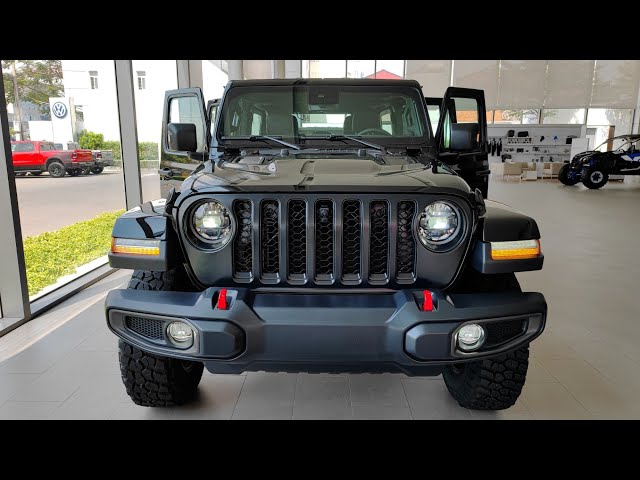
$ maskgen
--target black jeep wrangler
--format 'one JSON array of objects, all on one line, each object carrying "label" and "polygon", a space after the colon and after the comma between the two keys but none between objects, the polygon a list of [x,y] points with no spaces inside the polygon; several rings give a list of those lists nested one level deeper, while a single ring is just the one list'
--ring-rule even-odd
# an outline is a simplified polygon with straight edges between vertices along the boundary
[{"label": "black jeep wrangler", "polygon": [[542,293],[523,293],[513,272],[542,269],[538,227],[533,219],[502,204],[484,200],[487,134],[483,91],[450,87],[442,100],[436,131],[432,132],[427,101],[415,80],[234,80],[227,85],[222,99],[205,107],[200,89],[168,91],[164,110],[162,180],[169,188],[165,200],[146,203],[122,215],[114,224],[110,265],[135,270],[128,289],[110,291],[105,303],[108,326],[120,339],[120,367],[128,394],[139,406],[179,405],[193,398],[203,371],[236,374],[244,371],[327,372],[403,372],[408,375],[443,375],[446,386],[462,407],[478,409],[504,409],[514,404],[524,385],[528,362],[528,345],[544,329],[547,307]]}]

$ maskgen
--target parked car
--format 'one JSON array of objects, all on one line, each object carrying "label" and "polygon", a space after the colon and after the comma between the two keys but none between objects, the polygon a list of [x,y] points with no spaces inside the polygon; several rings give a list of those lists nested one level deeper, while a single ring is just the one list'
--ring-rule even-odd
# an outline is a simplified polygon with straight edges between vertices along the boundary
[{"label": "parked car", "polygon": [[92,153],[94,162],[94,166],[89,169],[84,170],[83,173],[87,174],[91,173],[95,174],[99,174],[103,172],[105,167],[114,165],[113,152],[112,150],[92,150]]},{"label": "parked car", "polygon": [[28,172],[34,175],[40,175],[44,172],[48,172],[53,177],[63,177],[66,173],[72,176],[80,175],[83,170],[88,168],[92,168],[96,164],[93,160],[91,150],[84,149],[66,150],[56,149],[54,143],[45,141],[12,141],[11,146],[14,171],[18,174],[24,174]]},{"label": "parked car", "polygon": [[[625,135],[609,138],[594,150],[580,153],[574,156],[571,162],[563,166],[559,173],[559,179],[564,185],[573,186],[581,181],[589,189],[598,189],[606,184],[610,175],[640,175],[640,151],[637,144],[640,140],[640,134],[633,135]],[[602,146],[615,140],[619,140],[623,142],[615,151],[599,151]]]},{"label": "parked car", "polygon": [[[107,326],[119,337],[120,372],[127,392],[135,404],[158,407],[182,404],[193,398],[205,367],[212,373],[237,374],[246,371],[323,372],[399,372],[418,376],[442,375],[449,391],[464,408],[496,410],[511,407],[521,393],[528,367],[529,345],[544,330],[547,308],[543,294],[522,291],[514,272],[542,269],[540,234],[535,220],[502,204],[486,200],[440,158],[486,156],[487,132],[483,91],[450,87],[445,93],[438,126],[433,135],[420,84],[412,80],[332,79],[232,81],[227,85],[213,124],[199,88],[167,91],[163,119],[163,178],[184,178],[180,168],[192,171],[180,186],[175,184],[164,200],[145,203],[117,218],[112,232],[111,267],[135,270],[127,289],[111,290],[106,299]],[[456,108],[475,109],[479,123],[467,122],[469,115],[456,116]],[[339,133],[335,133],[337,118],[343,122]]]}]

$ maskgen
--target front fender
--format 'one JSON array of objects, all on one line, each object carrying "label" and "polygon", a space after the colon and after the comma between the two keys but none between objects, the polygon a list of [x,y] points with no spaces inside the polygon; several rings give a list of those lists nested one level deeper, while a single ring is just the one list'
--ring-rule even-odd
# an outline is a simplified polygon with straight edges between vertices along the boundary
[{"label": "front fender", "polygon": [[501,242],[540,239],[540,233],[536,221],[532,218],[506,205],[493,201],[485,200],[486,212],[479,220],[476,243],[471,258],[471,263],[474,269],[485,274],[509,273],[519,271],[541,270],[545,257],[541,254],[534,258],[511,260],[494,260],[491,255],[491,242]]},{"label": "front fender", "polygon": [[177,264],[178,260],[176,252],[180,251],[176,234],[170,218],[164,215],[165,199],[151,202],[147,202],[125,213],[116,219],[112,232],[112,237],[136,240],[160,240],[160,255],[148,255],[126,254],[109,252],[108,256],[110,267],[152,271],[167,271]]},{"label": "front fender", "polygon": [[510,241],[534,239],[540,239],[540,233],[536,221],[532,218],[506,205],[490,200],[485,200],[486,212],[479,220],[478,231],[478,239],[485,242],[498,241]]}]

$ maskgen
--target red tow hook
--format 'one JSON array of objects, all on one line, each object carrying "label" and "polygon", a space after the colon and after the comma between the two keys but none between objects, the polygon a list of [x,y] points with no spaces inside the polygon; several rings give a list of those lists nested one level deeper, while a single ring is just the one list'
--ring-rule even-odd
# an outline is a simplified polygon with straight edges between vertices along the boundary
[{"label": "red tow hook", "polygon": [[225,310],[228,308],[227,297],[227,289],[220,289],[217,304],[217,308],[221,310]]},{"label": "red tow hook", "polygon": [[433,311],[433,302],[432,293],[428,290],[424,290],[423,312],[424,311]]}]

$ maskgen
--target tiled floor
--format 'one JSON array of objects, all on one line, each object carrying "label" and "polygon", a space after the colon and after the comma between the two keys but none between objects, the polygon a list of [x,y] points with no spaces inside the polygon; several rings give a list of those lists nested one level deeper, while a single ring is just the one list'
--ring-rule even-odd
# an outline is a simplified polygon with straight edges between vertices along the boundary
[{"label": "tiled floor", "polygon": [[[640,275],[640,256],[637,251],[640,234],[640,184],[627,185],[612,183],[599,191],[562,187],[556,182],[494,181],[490,188],[492,198],[509,204],[537,218],[543,235],[544,271],[518,274],[524,290],[544,292],[549,305],[548,330],[532,344],[532,355],[527,382],[519,402],[511,409],[499,412],[475,412],[460,408],[450,397],[441,378],[410,378],[397,374],[371,375],[327,375],[250,373],[236,376],[204,374],[196,403],[178,409],[152,409],[135,406],[129,401],[119,378],[115,337],[107,330],[103,317],[103,292],[125,283],[123,273],[116,274],[57,309],[68,309],[70,320],[31,346],[0,364],[0,419],[35,418],[72,419],[329,419],[451,419],[640,418],[640,303],[638,299]],[[19,329],[0,339],[0,360],[4,347],[19,333]],[[34,328],[48,317],[41,317],[20,328]]]}]

